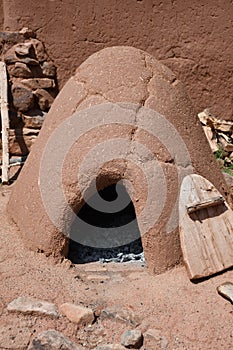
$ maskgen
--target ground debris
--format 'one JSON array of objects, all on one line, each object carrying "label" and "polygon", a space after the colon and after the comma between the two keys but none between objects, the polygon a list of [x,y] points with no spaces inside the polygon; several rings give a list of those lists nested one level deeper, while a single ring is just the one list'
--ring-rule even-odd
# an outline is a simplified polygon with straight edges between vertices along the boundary
[{"label": "ground debris", "polygon": [[226,282],[217,287],[217,290],[219,294],[233,303],[233,283],[229,282]]},{"label": "ground debris", "polygon": [[77,305],[70,303],[65,303],[60,306],[60,311],[72,322],[79,324],[91,324],[94,320],[94,314],[92,310],[92,309]]},{"label": "ground debris", "polygon": [[102,344],[104,345],[100,345],[95,348],[95,350],[122,350],[126,349],[125,347],[119,344]]},{"label": "ground debris", "polygon": [[55,305],[51,303],[45,301],[37,300],[33,298],[27,297],[17,297],[19,298],[13,300],[12,302],[8,304],[7,309],[10,312],[18,312],[26,314],[39,314],[49,316],[58,317],[58,313]]},{"label": "ground debris", "polygon": [[28,348],[28,350],[37,350],[41,349],[48,350],[61,350],[59,349],[66,350],[81,350],[85,349],[83,347],[72,342],[61,333],[55,330],[51,329],[43,332],[39,334],[36,338],[34,338]]},{"label": "ground debris", "polygon": [[211,149],[215,156],[223,171],[229,173],[233,175],[232,171],[233,165],[232,158],[233,160],[233,122],[219,119],[217,117],[210,113],[208,109],[206,109],[197,115],[201,123]]},{"label": "ground debris", "polygon": [[133,330],[126,330],[122,335],[121,340],[121,344],[127,348],[131,348],[138,349],[142,346],[143,342],[143,337],[142,333],[139,329],[135,329]]}]

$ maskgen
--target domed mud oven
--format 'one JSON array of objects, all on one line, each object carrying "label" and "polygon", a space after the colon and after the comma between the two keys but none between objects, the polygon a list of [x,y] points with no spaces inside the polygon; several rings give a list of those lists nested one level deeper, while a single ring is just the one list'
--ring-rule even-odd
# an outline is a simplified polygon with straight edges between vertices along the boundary
[{"label": "domed mud oven", "polygon": [[[88,58],[77,70],[75,76],[68,81],[54,102],[44,123],[36,143],[13,190],[8,207],[9,214],[20,228],[20,233],[25,243],[29,248],[59,257],[72,255],[70,240],[93,249],[115,249],[138,242],[135,249],[139,249],[141,239],[147,265],[154,273],[160,273],[178,263],[181,259],[178,229],[178,200],[180,184],[185,175],[195,172],[209,179],[223,195],[227,195],[227,188],[221,173],[218,169],[192,105],[182,85],[176,78],[172,72],[147,53],[131,47],[112,47],[100,51]],[[116,216],[117,225],[111,223],[109,228],[107,222],[112,213],[121,213],[126,209],[132,214],[125,222],[119,223],[120,218]],[[95,213],[89,210],[96,210],[104,214],[99,222],[95,222]]]}]

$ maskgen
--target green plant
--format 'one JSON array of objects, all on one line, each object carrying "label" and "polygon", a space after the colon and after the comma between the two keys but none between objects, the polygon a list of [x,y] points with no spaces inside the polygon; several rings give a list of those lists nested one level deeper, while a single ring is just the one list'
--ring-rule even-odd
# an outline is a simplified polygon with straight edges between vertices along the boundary
[{"label": "green plant", "polygon": [[224,150],[221,144],[218,144],[218,149],[215,153],[215,158],[217,159],[221,159],[225,160],[224,159],[227,155],[227,154]]},{"label": "green plant", "polygon": [[223,167],[223,171],[226,173],[227,173],[232,176],[233,176],[233,164],[231,163],[230,165],[226,166]]},{"label": "green plant", "polygon": [[232,176],[233,176],[233,163],[231,160],[229,163],[228,153],[225,151],[224,150],[221,144],[218,144],[218,149],[215,153],[215,158],[216,160],[223,172],[227,173]]}]

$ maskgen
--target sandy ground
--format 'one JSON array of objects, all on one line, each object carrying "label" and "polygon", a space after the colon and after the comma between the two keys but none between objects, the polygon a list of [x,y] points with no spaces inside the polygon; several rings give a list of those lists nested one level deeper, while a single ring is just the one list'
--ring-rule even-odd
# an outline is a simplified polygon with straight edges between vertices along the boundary
[{"label": "sandy ground", "polygon": [[[233,308],[232,304],[217,294],[216,287],[220,284],[227,281],[233,281],[233,269],[198,284],[193,284],[189,280],[184,267],[179,267],[159,276],[153,276],[137,263],[113,264],[105,264],[95,263],[72,266],[67,259],[58,264],[43,255],[26,250],[22,244],[16,227],[9,223],[5,210],[10,193],[12,187],[0,187],[0,194],[0,339],[0,349],[26,349],[29,342],[38,332],[53,328],[61,332],[78,344],[82,344],[88,349],[94,348],[99,343],[119,343],[124,330],[134,328],[132,321],[145,333],[148,328],[156,329],[161,335],[161,341],[158,337],[152,341],[145,338],[142,349],[150,350],[163,349],[196,349],[227,350],[233,348]],[[131,324],[115,318],[98,318],[92,326],[79,328],[62,316],[57,319],[47,317],[7,313],[6,305],[18,296],[28,296],[52,302],[58,306],[65,302],[72,302],[93,308],[98,314],[98,310],[110,308],[115,308],[120,314],[124,309],[130,314]]]}]

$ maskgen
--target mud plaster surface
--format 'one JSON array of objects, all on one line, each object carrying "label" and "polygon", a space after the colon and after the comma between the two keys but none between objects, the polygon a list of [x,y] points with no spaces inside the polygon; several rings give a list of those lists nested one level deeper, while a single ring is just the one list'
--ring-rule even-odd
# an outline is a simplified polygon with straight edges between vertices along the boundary
[{"label": "mud plaster surface", "polygon": [[31,0],[25,3],[14,0],[3,0],[4,11],[0,12],[0,24],[2,21],[3,29],[18,30],[25,26],[35,29],[39,39],[44,42],[51,58],[56,64],[58,68],[58,79],[61,87],[66,82],[80,64],[92,54],[103,48],[118,45],[129,45],[149,52],[171,68],[185,85],[199,112],[208,107],[221,118],[232,118],[233,113],[232,96],[232,17],[233,10],[232,1],[228,0],[220,2],[216,0],[201,1],[197,0],[185,2],[181,0],[175,1],[121,0],[116,2],[107,0],[96,2],[92,0],[82,1],[76,1],[72,0],[61,2],[42,0],[38,2]]}]

